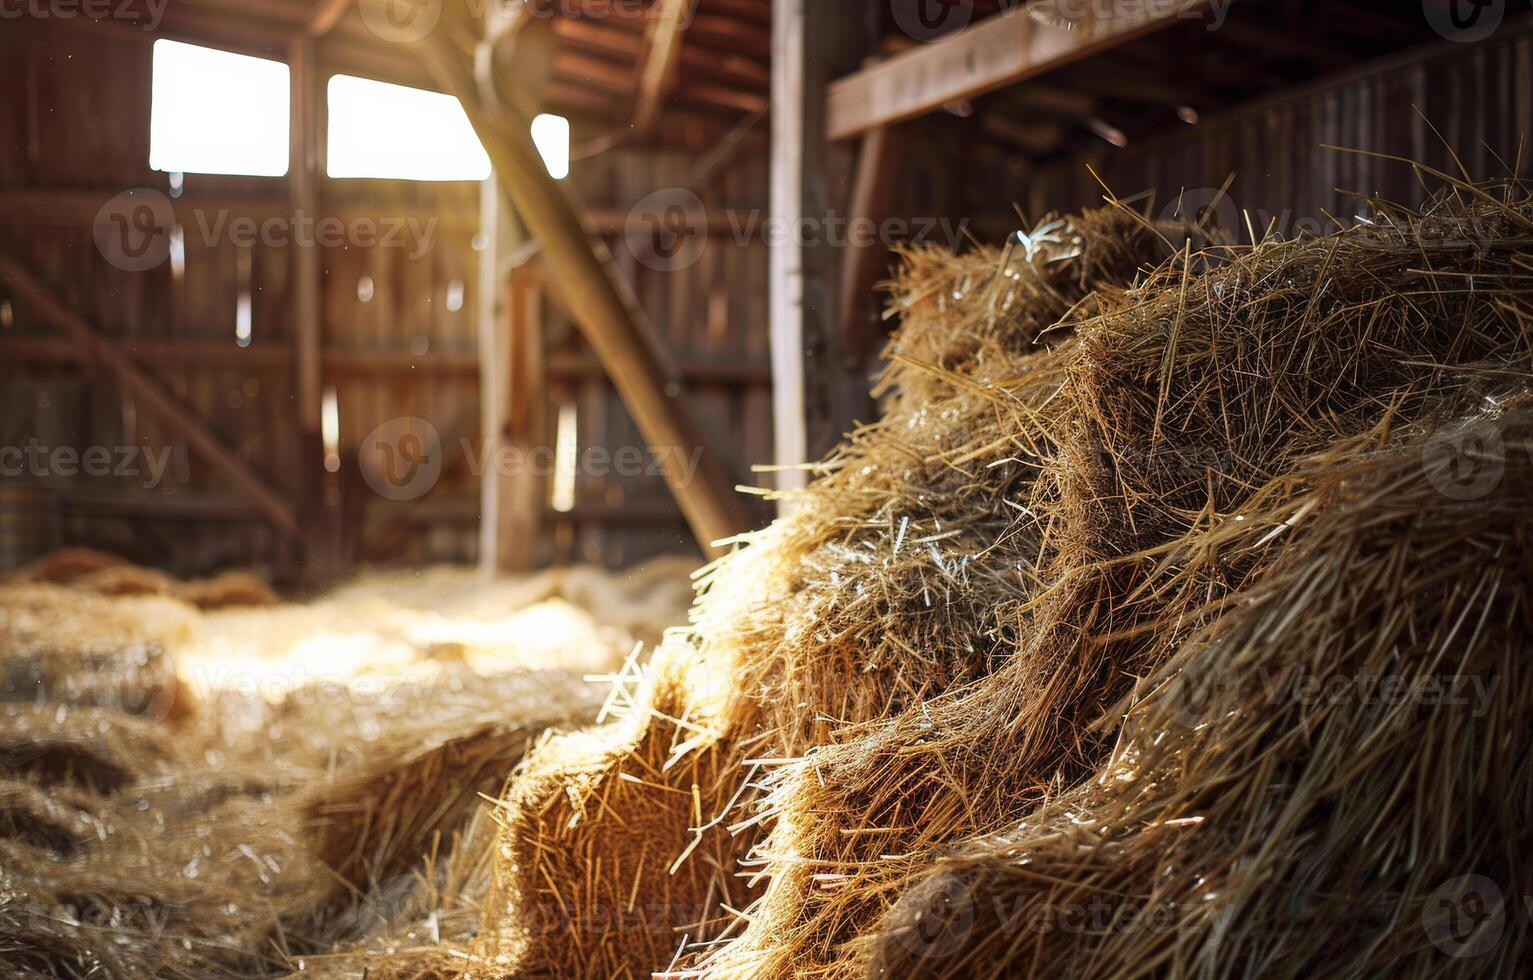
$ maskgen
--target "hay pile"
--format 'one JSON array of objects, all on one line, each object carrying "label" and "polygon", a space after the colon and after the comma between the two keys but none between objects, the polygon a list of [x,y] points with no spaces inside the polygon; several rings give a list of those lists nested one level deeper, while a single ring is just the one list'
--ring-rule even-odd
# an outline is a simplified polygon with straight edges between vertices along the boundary
[{"label": "hay pile", "polygon": [[49,555],[15,573],[10,579],[12,584],[33,582],[63,585],[105,596],[164,596],[176,598],[205,611],[235,607],[260,607],[278,605],[279,597],[264,580],[248,572],[226,572],[208,579],[182,581],[161,571],[136,566],[116,556],[84,548],[67,548]]},{"label": "hay pile", "polygon": [[[908,255],[895,295],[904,322],[891,348],[886,418],[853,434],[783,520],[705,576],[692,627],[617,679],[614,724],[540,744],[501,804],[497,883],[472,960],[476,976],[853,976],[879,971],[950,975],[1308,972],[1338,962],[1360,975],[1424,975],[1450,965],[1421,926],[1426,896],[1452,873],[1485,875],[1519,895],[1533,798],[1517,718],[1533,705],[1521,664],[1529,650],[1527,574],[1533,563],[1524,395],[1533,376],[1526,284],[1533,269],[1533,204],[1523,186],[1452,184],[1419,211],[1373,201],[1370,217],[1332,235],[1191,253],[1118,207],[1047,225],[1002,253]],[[1410,693],[1434,683],[1494,691],[1478,718],[1443,700],[1366,701],[1384,679]],[[1353,686],[1324,709],[1285,688],[1275,705],[1258,681],[1276,672],[1324,687],[1339,677]],[[1525,958],[1526,925],[1507,922],[1485,973]],[[1108,902],[1107,925],[1045,926]],[[1150,931],[1139,918],[1159,910],[1173,925]]]},{"label": "hay pile", "polygon": [[406,963],[417,948],[427,963],[453,958],[443,942],[473,937],[490,880],[491,827],[482,800],[498,793],[526,750],[547,728],[589,724],[603,692],[560,663],[611,673],[643,634],[682,615],[690,588],[674,564],[645,569],[623,580],[582,568],[485,584],[469,570],[435,569],[413,575],[370,576],[305,605],[200,611],[180,597],[102,595],[93,583],[103,571],[148,581],[142,569],[76,553],[64,555],[0,590],[0,960],[3,975],[188,978],[305,975],[361,976],[369,958]]},{"label": "hay pile", "polygon": [[[1001,250],[908,253],[893,292],[901,323],[881,385],[886,417],[852,434],[778,523],[696,578],[702,597],[650,657],[617,655],[668,620],[634,588],[560,573],[477,592],[455,571],[363,582],[304,607],[203,612],[165,595],[115,599],[133,574],[74,555],[0,591],[0,630],[10,683],[0,728],[0,956],[37,974],[70,976],[633,977],[1510,975],[1533,956],[1524,905],[1533,819],[1533,629],[1533,199],[1524,185],[1447,182],[1422,209],[1372,202],[1368,218],[1327,236],[1193,251],[1196,227],[1160,228],[1119,206],[1047,223]],[[600,710],[567,666],[608,679]],[[607,606],[611,619],[576,622],[583,603]]]}]

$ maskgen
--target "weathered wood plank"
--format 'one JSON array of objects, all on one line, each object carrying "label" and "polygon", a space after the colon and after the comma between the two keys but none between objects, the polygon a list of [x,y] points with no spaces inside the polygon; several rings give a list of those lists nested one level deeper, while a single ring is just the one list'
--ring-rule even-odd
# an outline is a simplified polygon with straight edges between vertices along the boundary
[{"label": "weathered wood plank", "polygon": [[1200,13],[1209,0],[1132,0],[1117,4],[1111,12],[1075,21],[1066,16],[1064,0],[1039,0],[992,16],[944,38],[912,49],[840,79],[829,86],[826,131],[831,140],[846,140],[880,127],[915,118],[955,101],[972,98],[1058,68]]}]

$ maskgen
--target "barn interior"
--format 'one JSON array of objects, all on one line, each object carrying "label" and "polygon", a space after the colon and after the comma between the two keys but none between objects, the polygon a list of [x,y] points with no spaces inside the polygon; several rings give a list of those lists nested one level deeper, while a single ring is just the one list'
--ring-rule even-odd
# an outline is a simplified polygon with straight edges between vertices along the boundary
[{"label": "barn interior", "polygon": [[[1533,824],[1529,635],[1532,219],[1524,138],[1533,126],[1533,10],[1513,0],[520,0],[0,0],[0,633],[0,960],[22,977],[688,977],[1302,975],[1508,976],[1533,948],[1519,843]],[[1337,699],[1272,693],[1272,671],[1346,692]],[[1072,919],[1107,895],[1111,922]]]}]

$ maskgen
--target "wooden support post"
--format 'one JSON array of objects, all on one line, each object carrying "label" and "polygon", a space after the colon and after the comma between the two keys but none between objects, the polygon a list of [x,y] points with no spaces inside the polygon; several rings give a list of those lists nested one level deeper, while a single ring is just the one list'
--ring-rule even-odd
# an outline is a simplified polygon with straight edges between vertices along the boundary
[{"label": "wooden support post", "polygon": [[[662,354],[630,290],[588,238],[581,217],[562,185],[550,176],[531,139],[527,118],[511,109],[484,105],[472,69],[472,53],[457,46],[454,30],[438,29],[421,42],[420,48],[439,83],[461,101],[528,233],[540,242],[549,276],[558,284],[577,317],[577,322],[646,439],[660,456],[667,480],[701,545],[712,555],[721,551],[712,545],[748,529],[745,512],[717,452],[708,451],[702,432],[683,402],[679,377]],[[448,17],[480,37],[483,28],[460,1]],[[697,472],[690,473],[686,464],[698,450],[704,451]]]},{"label": "wooden support post", "polygon": [[0,274],[11,284],[13,295],[66,333],[120,384],[125,393],[135,398],[140,407],[155,416],[208,462],[269,524],[287,539],[297,540],[300,529],[291,504],[268,485],[231,450],[200,419],[126,353],[103,336],[78,313],[66,305],[15,258],[0,251]]},{"label": "wooden support post", "polygon": [[841,304],[843,352],[852,364],[862,363],[879,334],[881,307],[875,292],[878,283],[887,273],[889,246],[877,233],[865,237],[857,229],[880,228],[891,215],[897,184],[897,176],[903,151],[903,132],[897,125],[871,130],[862,140],[849,215],[849,238],[843,258],[841,285]]},{"label": "wooden support post", "polygon": [[[295,383],[299,430],[300,477],[303,488],[301,511],[305,565],[310,579],[323,580],[339,573],[344,564],[341,502],[337,479],[326,470],[326,448],[322,439],[323,360],[321,276],[323,259],[316,241],[294,241],[288,250],[292,264],[292,318],[296,366]],[[295,222],[319,220],[324,110],[314,34],[304,33],[289,45],[290,95],[290,162],[288,178],[289,204]]]},{"label": "wooden support post", "polygon": [[543,314],[545,295],[541,260],[535,258],[512,271],[508,288],[511,409],[506,439],[522,462],[506,490],[503,536],[507,544],[505,552],[507,564],[516,568],[532,568],[540,556],[540,532],[548,505],[548,479],[538,461],[543,453],[552,453],[549,436],[549,397]]},{"label": "wooden support post", "polygon": [[[290,47],[289,64],[291,85],[289,199],[295,221],[318,219],[322,104],[313,38],[306,35],[294,41]],[[302,432],[319,433],[321,423],[322,376],[321,372],[322,326],[321,285],[322,257],[313,243],[291,247],[293,266],[293,319],[295,348],[297,357],[297,404]]]},{"label": "wooden support post", "polygon": [[485,465],[480,475],[481,508],[480,515],[479,569],[482,577],[491,578],[508,568],[504,549],[509,543],[503,534],[503,516],[507,506],[504,497],[505,484],[495,464],[509,424],[510,404],[510,367],[506,324],[508,312],[503,294],[500,261],[508,245],[505,222],[505,206],[493,173],[481,186],[479,234],[483,247],[479,254],[477,309],[481,446],[480,453]]},{"label": "wooden support post", "polygon": [[[771,202],[772,217],[808,234],[771,248],[769,297],[774,394],[774,418],[777,465],[796,467],[824,457],[869,405],[866,380],[849,372],[843,356],[835,286],[840,264],[836,248],[825,241],[835,202],[846,201],[849,154],[825,141],[825,93],[829,81],[859,64],[878,34],[874,6],[804,0],[773,0]],[[781,490],[803,485],[807,476],[801,469],[779,471],[776,484]]]},{"label": "wooden support post", "polygon": [[[527,464],[508,471],[494,463],[508,449],[507,459],[524,461],[542,437],[541,421],[546,395],[542,388],[540,298],[528,295],[536,270],[530,262],[514,269],[508,279],[504,271],[507,256],[515,253],[522,234],[493,174],[481,190],[481,234],[485,236],[485,247],[480,253],[479,341],[481,425],[485,466],[481,474],[480,571],[486,576],[531,569],[537,564],[537,526],[540,510],[529,510],[527,484],[537,479]],[[536,366],[528,364],[536,343]]]}]

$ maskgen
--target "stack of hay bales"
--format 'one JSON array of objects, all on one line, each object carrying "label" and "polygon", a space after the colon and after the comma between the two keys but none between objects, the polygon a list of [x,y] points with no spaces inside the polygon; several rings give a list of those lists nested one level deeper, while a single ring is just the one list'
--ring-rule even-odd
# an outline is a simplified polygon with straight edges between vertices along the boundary
[{"label": "stack of hay bales", "polygon": [[[1517,896],[1533,804],[1524,715],[1533,705],[1527,573],[1533,566],[1528,394],[1533,372],[1525,283],[1533,265],[1533,205],[1524,186],[1453,183],[1419,211],[1375,201],[1371,218],[1330,235],[1193,254],[1118,208],[1043,227],[1003,253],[909,255],[895,294],[904,323],[890,350],[889,413],[850,438],[784,520],[706,576],[693,624],[618,688],[619,723],[540,745],[504,800],[497,877],[477,958],[495,976],[717,976],[1268,974],[1429,975],[1452,965],[1438,944],[1439,884],[1471,874]],[[1528,928],[1507,904],[1473,968],[1492,974],[1528,957]],[[1073,913],[1105,904],[1112,915],[1081,927]],[[1159,249],[1176,257],[1139,277]],[[1311,685],[1337,695],[1317,705]]]},{"label": "stack of hay bales", "polygon": [[[991,669],[996,637],[1019,627],[1001,594],[1037,542],[1004,534],[1012,512],[998,507],[990,489],[1029,480],[1028,463],[983,469],[976,485],[968,457],[986,450],[1006,409],[979,379],[1009,383],[1018,360],[1042,332],[1080,302],[1099,303],[1109,289],[1126,287],[1161,248],[1155,233],[1124,212],[1100,212],[1044,227],[1018,255],[987,251],[959,260],[933,252],[911,256],[906,318],[928,317],[932,330],[903,330],[885,384],[895,403],[883,422],[861,429],[831,462],[794,517],[774,524],[757,543],[703,576],[705,593],[692,630],[675,633],[645,670],[620,679],[619,722],[604,730],[552,739],[537,751],[505,802],[499,887],[486,913],[485,958],[531,975],[642,976],[671,962],[683,935],[701,943],[722,938],[752,894],[738,873],[752,836],[730,830],[753,793],[750,760],[794,755],[825,739],[831,724],[888,717]],[[990,554],[950,577],[931,565],[936,543]],[[1050,381],[1036,378],[1025,385],[1042,403]],[[976,377],[974,384],[945,385],[932,375]],[[858,583],[867,570],[879,580],[871,591]],[[883,600],[879,588],[904,597],[898,606]]]},{"label": "stack of hay bales", "polygon": [[265,607],[275,605],[281,600],[268,584],[249,572],[226,572],[208,579],[181,580],[163,572],[134,565],[117,556],[83,548],[66,548],[49,555],[11,575],[11,583],[49,583],[103,596],[162,596],[175,598],[203,610],[216,610],[234,607]]},{"label": "stack of hay bales", "polygon": [[[499,793],[529,745],[549,727],[590,724],[603,692],[569,671],[534,669],[515,656],[477,650],[468,660],[438,662],[426,636],[390,637],[408,624],[478,633],[474,614],[452,623],[398,588],[384,588],[366,607],[392,613],[377,636],[355,630],[366,617],[339,618],[345,602],[326,597],[309,606],[204,614],[177,596],[95,588],[108,573],[124,582],[157,580],[108,555],[63,552],[0,588],[0,974],[12,976],[209,978],[286,975],[358,977],[446,975],[466,959],[492,877],[493,826],[482,800]],[[626,628],[602,624],[600,607],[536,618],[550,589],[508,581],[486,589],[486,601],[519,596],[484,613],[515,615],[519,605],[551,632],[537,643],[565,647],[569,658],[611,669],[634,643]],[[320,684],[246,688],[239,682],[272,679],[301,656],[325,660],[325,644],[361,641],[414,648],[416,673],[396,662],[350,680],[334,664]],[[647,591],[655,594],[651,617],[677,617],[685,607],[665,599],[659,570],[630,590],[590,572],[572,572],[592,594],[628,597],[619,618],[642,626]],[[259,632],[255,651],[229,649],[226,640]],[[444,573],[460,600],[473,572]]]}]

